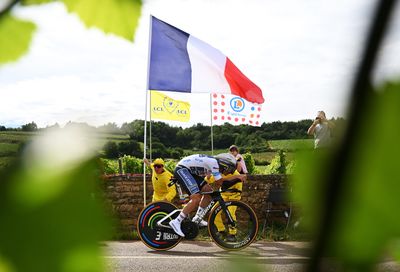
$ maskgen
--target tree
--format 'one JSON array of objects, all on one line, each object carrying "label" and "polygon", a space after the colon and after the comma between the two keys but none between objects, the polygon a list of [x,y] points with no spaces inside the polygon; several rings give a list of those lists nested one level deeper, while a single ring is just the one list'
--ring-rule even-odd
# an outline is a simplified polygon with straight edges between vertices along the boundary
[{"label": "tree", "polygon": [[153,143],[152,144],[152,157],[155,158],[159,157],[164,158],[165,158],[169,156],[169,153],[165,145],[160,142],[155,142]]},{"label": "tree", "polygon": [[23,131],[37,131],[38,129],[37,125],[36,123],[32,121],[32,122],[24,125],[23,124],[21,128],[22,130]]},{"label": "tree", "polygon": [[113,122],[113,123],[110,122],[106,124],[97,128],[97,129],[99,132],[108,133],[118,134],[122,132],[121,131],[117,124]]},{"label": "tree", "polygon": [[118,149],[118,147],[116,143],[112,141],[108,141],[104,146],[103,149],[106,157],[109,158],[118,158],[119,154]]},{"label": "tree", "polygon": [[131,141],[120,142],[118,145],[118,149],[119,155],[129,155],[137,157],[143,157],[143,152],[141,149],[140,145],[137,141],[129,140]]}]

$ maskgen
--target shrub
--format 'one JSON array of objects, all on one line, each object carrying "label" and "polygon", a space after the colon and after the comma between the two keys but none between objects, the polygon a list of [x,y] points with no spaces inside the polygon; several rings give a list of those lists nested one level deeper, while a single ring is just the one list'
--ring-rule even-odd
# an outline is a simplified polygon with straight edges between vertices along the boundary
[{"label": "shrub", "polygon": [[143,172],[143,162],[142,160],[132,156],[126,155],[125,154],[122,158],[124,173],[131,173],[142,174]]},{"label": "shrub", "polygon": [[286,154],[281,150],[279,150],[276,155],[272,160],[270,165],[268,165],[267,170],[266,169],[267,174],[285,174],[286,172]]},{"label": "shrub", "polygon": [[252,157],[251,153],[247,153],[243,154],[243,157],[249,174],[254,174],[255,172],[255,162],[253,156]]},{"label": "shrub", "polygon": [[118,163],[119,162],[114,160],[104,159],[100,158],[100,163],[102,170],[103,173],[106,174],[118,174],[119,170]]},{"label": "shrub", "polygon": [[165,162],[165,166],[164,167],[173,174],[174,170],[176,166],[176,162],[173,160],[169,160]]}]

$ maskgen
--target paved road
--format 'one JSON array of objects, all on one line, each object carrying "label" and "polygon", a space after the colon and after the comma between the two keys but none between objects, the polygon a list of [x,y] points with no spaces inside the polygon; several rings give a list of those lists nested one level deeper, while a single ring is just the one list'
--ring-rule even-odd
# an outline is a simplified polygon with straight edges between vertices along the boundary
[{"label": "paved road", "polygon": [[264,271],[269,267],[268,271],[300,271],[308,259],[306,256],[307,252],[307,243],[293,242],[254,243],[249,247],[244,250],[237,252],[228,252],[219,248],[211,242],[197,242],[184,241],[171,250],[162,252],[157,252],[150,249],[140,242],[108,242],[104,245],[108,268],[112,271],[133,271],[137,272],[146,271],[159,271],[166,272],[171,271],[175,272],[180,271],[248,271],[257,267],[262,268],[258,271]]},{"label": "paved road", "polygon": [[[162,252],[157,252],[150,249],[137,240],[133,242],[105,242],[103,246],[105,257],[109,271],[129,271],[140,272],[144,271],[173,272],[187,271],[191,272],[202,271],[227,271],[231,272],[240,271],[272,271],[287,272],[302,271],[308,260],[308,244],[300,242],[256,242],[244,250],[237,252],[226,252],[210,242],[184,241],[171,250]],[[376,271],[380,271],[391,272],[400,271],[400,265],[390,260],[386,260],[377,266]],[[329,265],[329,271],[341,271],[333,269]]]}]

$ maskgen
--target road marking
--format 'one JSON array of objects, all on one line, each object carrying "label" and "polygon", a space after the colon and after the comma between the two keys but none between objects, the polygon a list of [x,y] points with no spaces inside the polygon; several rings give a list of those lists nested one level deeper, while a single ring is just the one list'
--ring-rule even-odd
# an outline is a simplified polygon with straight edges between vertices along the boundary
[{"label": "road marking", "polygon": [[[130,256],[103,256],[104,258],[111,259],[227,259],[232,258],[238,256],[137,256],[134,255]],[[275,259],[273,260],[280,259],[296,259],[303,260],[310,259],[309,257],[297,256],[265,256],[251,257],[247,257],[243,256],[245,260],[246,259]]]}]

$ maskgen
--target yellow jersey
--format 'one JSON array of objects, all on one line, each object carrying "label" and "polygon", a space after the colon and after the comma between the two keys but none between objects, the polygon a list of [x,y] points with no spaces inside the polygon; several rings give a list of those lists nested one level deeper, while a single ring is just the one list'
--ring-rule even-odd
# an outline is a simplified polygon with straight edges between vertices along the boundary
[{"label": "yellow jersey", "polygon": [[[233,200],[240,200],[241,198],[241,193],[237,193],[225,192],[221,194],[225,201],[226,200],[228,199]],[[236,189],[242,191],[243,183],[244,182],[239,182],[235,184],[232,186],[228,188],[230,189]],[[241,174],[236,170],[235,171],[233,174],[223,175],[222,176],[223,178],[228,177],[239,175]],[[205,180],[209,183],[214,183],[215,181],[214,176],[209,177],[211,178],[207,178],[206,176]]]},{"label": "yellow jersey", "polygon": [[174,185],[170,187],[167,186],[170,182],[170,178],[173,176],[168,170],[164,169],[164,172],[160,174],[157,174],[154,169],[154,165],[152,162],[151,166],[152,172],[152,183],[154,192],[153,193],[152,201],[158,201],[163,200],[172,201],[176,194],[176,186]]}]

